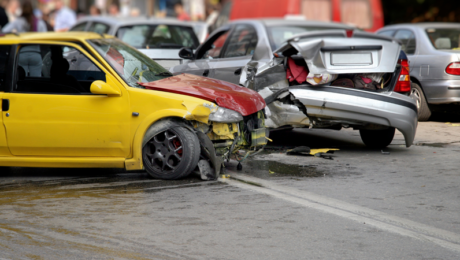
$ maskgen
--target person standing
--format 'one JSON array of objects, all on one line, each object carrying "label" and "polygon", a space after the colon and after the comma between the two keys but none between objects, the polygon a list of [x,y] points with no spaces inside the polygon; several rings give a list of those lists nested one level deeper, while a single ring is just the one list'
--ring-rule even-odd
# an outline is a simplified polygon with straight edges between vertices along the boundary
[{"label": "person standing", "polygon": [[[3,33],[14,32],[18,33],[25,32],[46,32],[47,28],[44,21],[35,17],[33,7],[30,1],[26,0],[22,5],[22,15],[13,22],[7,24],[2,30]],[[22,67],[27,75],[31,77],[41,77],[42,65],[42,59],[39,45],[28,45],[21,48],[19,54],[19,66]]]},{"label": "person standing", "polygon": [[182,2],[179,2],[175,4],[174,9],[178,20],[183,21],[191,21],[190,17],[185,10],[183,6]]},{"label": "person standing", "polygon": [[8,20],[10,23],[16,20],[17,16],[18,17],[21,12],[20,8],[20,4],[18,0],[8,0],[7,3],[5,10],[8,17]]},{"label": "person standing", "polygon": [[76,15],[74,11],[65,6],[63,0],[54,0],[55,8],[56,12],[54,24],[54,30],[58,32],[64,32],[69,30],[76,22]]},{"label": "person standing", "polygon": [[8,17],[7,15],[4,7],[6,6],[7,2],[8,1],[2,1],[0,7],[0,28],[2,28],[9,22]]}]

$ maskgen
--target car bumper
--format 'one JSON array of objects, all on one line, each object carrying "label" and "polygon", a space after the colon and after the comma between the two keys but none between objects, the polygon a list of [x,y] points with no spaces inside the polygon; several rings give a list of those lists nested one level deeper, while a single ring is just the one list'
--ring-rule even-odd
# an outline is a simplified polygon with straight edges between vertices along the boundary
[{"label": "car bumper", "polygon": [[421,86],[424,91],[426,99],[429,104],[444,104],[460,102],[460,80],[428,80],[421,82],[422,86]]},{"label": "car bumper", "polygon": [[415,101],[410,97],[395,93],[377,93],[352,89],[329,87],[305,86],[290,87],[290,92],[302,103],[306,106],[308,117],[329,120],[339,123],[363,125],[372,124],[391,127],[395,127],[404,135],[405,139],[406,147],[411,147],[415,136],[417,125],[417,110]]}]

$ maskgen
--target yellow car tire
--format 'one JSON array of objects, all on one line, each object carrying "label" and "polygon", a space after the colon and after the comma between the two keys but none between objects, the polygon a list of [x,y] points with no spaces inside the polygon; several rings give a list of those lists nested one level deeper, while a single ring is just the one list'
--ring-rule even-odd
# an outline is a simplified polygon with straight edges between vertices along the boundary
[{"label": "yellow car tire", "polygon": [[142,151],[144,167],[149,174],[154,178],[171,180],[183,178],[191,173],[197,166],[200,155],[200,144],[198,138],[195,133],[185,127],[181,126],[181,124],[171,120],[163,120],[151,126],[147,132],[144,138]]}]

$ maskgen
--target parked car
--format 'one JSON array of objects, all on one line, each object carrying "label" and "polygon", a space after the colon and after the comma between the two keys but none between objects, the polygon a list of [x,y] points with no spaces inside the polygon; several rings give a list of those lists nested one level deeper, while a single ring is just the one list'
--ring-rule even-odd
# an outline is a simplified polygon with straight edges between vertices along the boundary
[{"label": "parked car", "polygon": [[393,37],[401,41],[403,50],[407,53],[410,64],[410,77],[414,84],[412,91],[417,100],[417,106],[419,110],[419,121],[425,121],[429,119],[431,115],[430,105],[447,104],[460,102],[460,23],[420,23],[416,24],[403,24],[387,26],[378,31],[377,34]]},{"label": "parked car", "polygon": [[83,17],[78,23],[73,26],[69,31],[82,31],[95,32],[101,34],[107,34],[115,36],[124,42],[136,48],[140,51],[148,56],[167,69],[173,66],[181,63],[181,59],[178,55],[179,48],[186,47],[194,49],[200,44],[193,27],[199,25],[179,21],[174,19],[136,18],[121,18],[98,16]]},{"label": "parked car", "polygon": [[222,0],[222,9],[212,28],[214,30],[230,21],[241,19],[256,18],[285,18],[289,17],[300,18],[313,21],[332,22],[339,22],[352,25],[364,30],[373,32],[384,26],[384,21],[383,10],[381,0],[286,0],[282,1],[276,0]]},{"label": "parked car", "polygon": [[[204,179],[215,179],[221,168],[223,161],[234,155],[240,161],[266,144],[263,111],[265,104],[263,98],[254,91],[218,80],[191,75],[174,76],[151,59],[130,46],[111,36],[101,36],[95,33],[72,32],[68,33],[41,33],[8,34],[0,36],[0,97],[2,104],[2,112],[0,134],[0,166],[27,167],[91,167],[124,168],[128,170],[145,169],[152,177],[164,179],[177,179],[187,175],[198,167]],[[242,154],[240,149],[251,148],[248,153]]]},{"label": "parked car", "polygon": [[273,20],[239,20],[222,27],[211,34],[207,41],[198,47],[194,53],[191,49],[184,48],[179,52],[180,56],[189,61],[169,69],[174,75],[185,72],[228,81],[258,91],[265,99],[267,106],[266,111],[266,127],[279,128],[285,126],[340,129],[349,127],[360,131],[361,138],[367,146],[381,148],[390,144],[394,136],[395,128],[403,133],[407,147],[411,146],[415,135],[417,124],[417,109],[415,101],[409,94],[411,88],[406,57],[399,43],[392,38],[359,31],[351,27],[339,24],[301,21]]}]

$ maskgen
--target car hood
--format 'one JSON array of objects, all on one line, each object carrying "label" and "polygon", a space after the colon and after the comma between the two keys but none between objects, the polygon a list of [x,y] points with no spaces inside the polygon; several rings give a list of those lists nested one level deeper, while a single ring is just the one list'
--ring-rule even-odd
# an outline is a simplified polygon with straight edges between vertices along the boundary
[{"label": "car hood", "polygon": [[257,92],[228,82],[189,74],[181,74],[179,75],[148,83],[139,83],[147,89],[156,90],[191,96],[207,100],[213,102],[222,107],[236,111],[245,116],[249,115],[261,110],[265,107],[265,101]]}]

